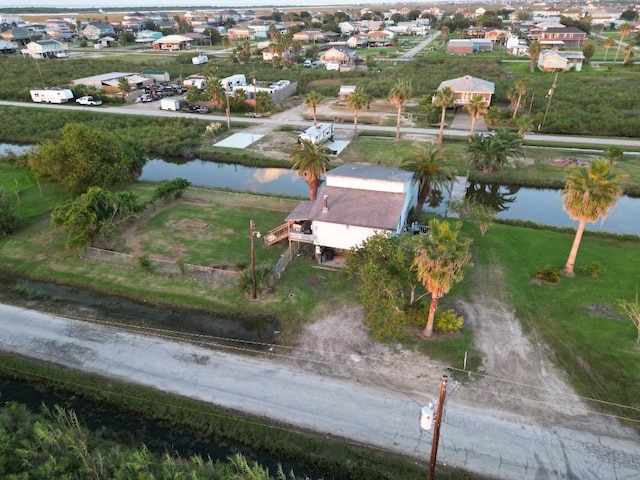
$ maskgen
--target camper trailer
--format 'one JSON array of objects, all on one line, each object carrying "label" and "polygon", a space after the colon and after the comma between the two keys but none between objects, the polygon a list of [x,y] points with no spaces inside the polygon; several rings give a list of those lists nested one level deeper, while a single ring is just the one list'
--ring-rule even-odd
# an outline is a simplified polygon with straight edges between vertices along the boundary
[{"label": "camper trailer", "polygon": [[233,87],[240,86],[246,86],[247,84],[246,78],[244,74],[237,74],[221,79],[220,78],[220,83],[225,89],[229,88],[233,89]]},{"label": "camper trailer", "polygon": [[303,140],[309,141],[315,144],[319,144],[328,141],[333,141],[334,129],[334,123],[319,123],[316,125],[312,126],[306,130],[298,136],[298,141],[299,143]]},{"label": "camper trailer", "polygon": [[184,88],[195,87],[201,90],[206,90],[206,80],[203,78],[189,78],[183,81],[183,86],[186,87]]},{"label": "camper trailer", "polygon": [[67,88],[46,88],[44,89],[34,89],[30,90],[32,100],[37,103],[56,103],[58,104],[65,103],[74,98],[73,92]]},{"label": "camper trailer", "polygon": [[204,55],[200,55],[192,58],[192,62],[194,65],[198,65],[207,63],[208,61],[208,56]]}]

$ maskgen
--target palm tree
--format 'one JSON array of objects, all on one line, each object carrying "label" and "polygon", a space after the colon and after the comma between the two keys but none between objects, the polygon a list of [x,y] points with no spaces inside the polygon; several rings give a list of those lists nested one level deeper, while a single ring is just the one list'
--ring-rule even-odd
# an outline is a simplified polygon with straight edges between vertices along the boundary
[{"label": "palm tree", "polygon": [[454,174],[448,162],[451,158],[446,150],[439,148],[430,142],[427,146],[416,144],[415,149],[410,152],[408,157],[404,159],[401,165],[402,170],[413,172],[413,178],[418,184],[418,191],[417,202],[414,214],[415,221],[419,221],[421,215],[427,198],[430,196],[434,187],[441,187],[451,182],[454,178]]},{"label": "palm tree", "polygon": [[523,78],[515,82],[515,88],[517,96],[516,104],[514,110],[512,118],[516,118],[523,96],[525,95],[529,86],[531,82],[530,78]]},{"label": "palm tree", "polygon": [[320,144],[307,140],[300,140],[299,147],[292,156],[292,169],[297,171],[300,176],[304,178],[309,187],[311,201],[315,201],[317,197],[317,192],[319,187],[321,174],[325,173],[330,163],[328,156],[329,153],[324,144]]},{"label": "palm tree", "polygon": [[370,97],[365,91],[363,87],[357,86],[347,97],[347,107],[353,111],[354,127],[353,140],[356,140],[357,136],[358,116],[358,112],[364,108],[370,101]]},{"label": "palm tree", "polygon": [[594,223],[602,217],[603,221],[621,196],[621,188],[616,180],[616,176],[613,171],[613,164],[607,159],[601,158],[595,160],[590,167],[583,167],[570,174],[562,191],[564,208],[569,215],[571,219],[579,221],[574,240],[563,273],[568,276],[573,276],[576,257],[583,233],[587,222]]},{"label": "palm tree", "polygon": [[522,140],[518,134],[503,129],[498,131],[493,135],[472,134],[469,138],[469,143],[466,150],[469,156],[470,161],[474,170],[482,169],[483,173],[490,173],[494,170],[500,170],[504,165],[508,164],[509,159],[513,157],[523,157]]},{"label": "palm tree", "polygon": [[323,97],[318,91],[312,90],[305,96],[304,101],[304,105],[312,112],[314,125],[318,124],[317,123],[317,106],[323,101]]},{"label": "palm tree", "polygon": [[604,42],[603,47],[604,45],[605,53],[604,62],[606,62],[608,53],[608,51],[614,44],[615,43],[613,39],[609,37],[607,37]]},{"label": "palm tree", "polygon": [[530,59],[530,64],[529,68],[531,73],[533,73],[535,69],[535,66],[542,51],[542,47],[538,40],[534,40],[529,46],[528,54]]},{"label": "palm tree", "polygon": [[127,94],[131,91],[131,86],[128,81],[126,77],[123,77],[118,80],[118,84],[117,88],[118,90],[122,95],[126,102],[126,98]]},{"label": "palm tree", "polygon": [[213,105],[222,106],[224,99],[225,101],[226,93],[224,87],[220,83],[219,79],[213,75],[206,75],[206,93],[210,100]]},{"label": "palm tree", "polygon": [[452,228],[449,222],[435,219],[429,222],[430,231],[426,237],[426,241],[417,251],[412,266],[417,272],[417,278],[431,295],[431,299],[427,323],[423,332],[426,337],[431,337],[433,333],[433,325],[438,302],[443,296],[449,292],[453,285],[461,281],[464,277],[463,271],[471,259],[470,248],[470,240],[458,238],[462,224],[458,221]]},{"label": "palm tree", "polygon": [[485,115],[488,110],[488,106],[485,101],[482,95],[477,94],[464,106],[471,116],[472,120],[470,130],[470,134],[474,134],[476,119],[481,115]]},{"label": "palm tree", "polygon": [[391,90],[388,99],[394,103],[397,109],[397,117],[396,126],[395,143],[398,144],[400,137],[400,125],[402,108],[409,98],[411,97],[412,91],[411,83],[404,79],[399,79],[394,85]]},{"label": "palm tree", "polygon": [[623,63],[626,65],[629,61],[632,56],[633,56],[633,52],[634,48],[632,44],[628,44],[625,48],[625,54]]},{"label": "palm tree", "polygon": [[446,116],[446,109],[454,106],[455,102],[454,91],[449,87],[444,87],[436,91],[433,100],[434,106],[441,108],[441,115],[439,131],[438,142],[438,147],[442,149],[445,122]]},{"label": "palm tree", "polygon": [[629,22],[625,22],[620,26],[619,30],[620,38],[618,42],[618,46],[616,52],[615,58],[614,59],[614,63],[617,62],[618,55],[622,45],[624,37],[631,31],[631,25]]}]

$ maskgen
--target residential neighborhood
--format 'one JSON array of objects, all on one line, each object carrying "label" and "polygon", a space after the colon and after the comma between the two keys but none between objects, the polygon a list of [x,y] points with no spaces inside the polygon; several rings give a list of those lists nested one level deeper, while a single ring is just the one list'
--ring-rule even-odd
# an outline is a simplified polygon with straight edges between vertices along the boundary
[{"label": "residential neighborhood", "polygon": [[6,120],[0,130],[0,278],[0,433],[9,439],[0,458],[0,471],[15,476],[118,478],[408,478],[451,479],[630,478],[640,477],[640,322],[637,289],[640,195],[640,5],[633,2],[412,3],[313,5],[152,5],[145,0],[126,6],[0,6],[0,110]]}]

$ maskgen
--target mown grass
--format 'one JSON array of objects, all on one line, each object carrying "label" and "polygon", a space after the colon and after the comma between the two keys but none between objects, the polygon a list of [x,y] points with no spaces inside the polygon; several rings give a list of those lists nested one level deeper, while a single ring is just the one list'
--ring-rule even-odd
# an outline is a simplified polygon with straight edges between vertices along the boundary
[{"label": "mown grass", "polygon": [[[502,225],[494,225],[485,236],[473,238],[474,263],[492,269],[501,268],[506,273],[508,292],[519,319],[527,331],[535,332],[551,349],[551,359],[563,370],[579,394],[604,401],[631,406],[634,410],[593,402],[590,407],[640,421],[640,357],[634,347],[637,331],[630,321],[621,315],[616,304],[621,299],[633,301],[637,286],[636,263],[639,241],[624,241],[588,235],[583,240],[578,254],[575,278],[563,277],[560,283],[555,285],[538,284],[534,281],[535,273],[539,268],[550,267],[560,270],[564,265],[573,240],[573,234]],[[592,278],[582,273],[580,269],[596,261],[605,268],[600,278]]]}]

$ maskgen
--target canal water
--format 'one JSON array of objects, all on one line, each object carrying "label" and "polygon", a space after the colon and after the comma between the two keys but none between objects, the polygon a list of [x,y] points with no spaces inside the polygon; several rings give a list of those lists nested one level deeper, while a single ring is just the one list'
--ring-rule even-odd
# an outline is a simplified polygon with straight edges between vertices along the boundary
[{"label": "canal water", "polygon": [[[262,168],[223,164],[196,159],[190,161],[178,160],[174,162],[161,159],[151,159],[144,168],[141,177],[143,181],[158,182],[172,180],[179,177],[189,180],[193,185],[269,194],[308,198],[309,193],[308,186],[295,171],[285,168]],[[497,218],[530,221],[535,223],[557,227],[576,228],[577,222],[571,220],[563,209],[562,198],[559,190],[516,187],[491,184],[475,183],[468,186],[467,194],[492,207],[498,212]],[[603,222],[587,223],[587,230],[599,232],[640,235],[640,198],[623,196]],[[430,205],[425,205],[425,211],[445,215],[448,194],[444,191],[438,201]],[[0,156],[6,149],[18,153],[28,150],[30,146],[0,144]]]}]

